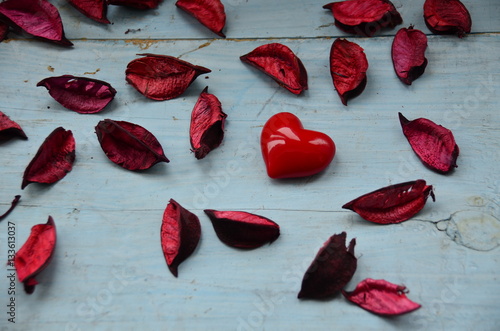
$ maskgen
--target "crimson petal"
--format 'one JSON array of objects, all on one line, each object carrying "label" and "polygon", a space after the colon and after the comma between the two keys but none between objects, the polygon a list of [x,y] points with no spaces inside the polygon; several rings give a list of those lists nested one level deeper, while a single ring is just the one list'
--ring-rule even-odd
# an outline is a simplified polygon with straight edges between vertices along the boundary
[{"label": "crimson petal", "polygon": [[157,8],[162,1],[163,0],[107,0],[108,4],[113,5],[125,6],[126,7],[142,10],[153,9]]},{"label": "crimson petal", "polygon": [[20,282],[24,283],[25,291],[29,294],[33,293],[36,284],[39,284],[35,279],[36,276],[48,266],[52,258],[56,244],[56,227],[53,219],[50,215],[46,224],[39,224],[32,227],[30,235],[24,244],[15,255],[13,262],[15,267],[18,278]]},{"label": "crimson petal", "polygon": [[320,299],[325,298],[333,295],[339,291],[350,281],[356,270],[357,266],[357,259],[354,255],[355,239],[351,240],[348,247],[346,247],[346,232],[340,234],[336,234],[330,237],[319,251],[306,272],[302,281],[301,289],[297,298]]},{"label": "crimson petal", "polygon": [[384,280],[376,280],[368,278],[360,282],[352,292],[347,292],[342,290],[343,295],[350,301],[356,304],[362,308],[376,314],[384,316],[393,316],[400,315],[411,312],[421,307],[421,305],[410,300],[406,296],[407,291],[405,286],[393,284]]},{"label": "crimson petal", "polygon": [[363,49],[358,45],[345,39],[337,38],[332,45],[330,55],[330,71],[334,86],[343,104],[347,106],[348,100],[362,94],[367,82],[366,72],[368,68],[368,62]]},{"label": "crimson petal", "polygon": [[184,261],[193,253],[199,242],[201,235],[201,226],[198,217],[184,208],[171,198],[164,212],[161,228],[161,244],[163,253],[168,266],[173,275],[176,277],[178,276],[178,266]]},{"label": "crimson petal", "polygon": [[116,164],[128,170],[145,170],[160,162],[169,162],[163,151],[162,147],[154,135],[146,129],[136,124],[124,121],[115,121],[106,119],[99,122],[95,129],[100,145],[107,157]]},{"label": "crimson petal", "polygon": [[426,185],[425,180],[417,180],[388,186],[366,194],[351,201],[341,207],[345,209],[349,209],[357,213],[363,218],[368,221],[380,224],[386,224],[399,223],[409,219],[419,212],[424,206],[429,195],[435,200],[432,185]]},{"label": "crimson petal", "polygon": [[4,213],[0,215],[0,221],[6,218],[14,209],[17,205],[20,200],[21,196],[17,194],[11,203],[11,204],[10,208]]},{"label": "crimson petal", "polygon": [[456,163],[459,153],[459,148],[456,143],[452,132],[448,129],[429,120],[424,118],[420,118],[410,121],[404,117],[400,112],[399,117],[403,132],[415,153],[425,165],[436,172],[444,174],[448,173],[457,166]]},{"label": "crimson petal", "polygon": [[391,53],[394,69],[399,79],[404,83],[411,86],[412,81],[421,76],[424,72],[428,62],[425,57],[425,53],[427,46],[427,37],[422,31],[414,29],[411,25],[408,29],[404,28],[400,29],[395,36],[393,41]]},{"label": "crimson petal", "polygon": [[131,61],[128,65],[126,71],[126,80],[143,95],[154,100],[168,100],[180,96],[199,75],[211,72],[211,70],[203,67],[194,65],[171,56],[150,54],[137,54],[144,57]]},{"label": "crimson petal", "polygon": [[68,2],[83,14],[89,18],[97,22],[106,24],[110,24],[110,21],[106,18],[107,12],[107,4],[106,0],[68,0]]},{"label": "crimson petal", "polygon": [[456,34],[460,38],[464,37],[466,33],[470,33],[472,23],[470,15],[464,4],[458,0],[426,0],[424,4],[424,17],[426,25],[433,33],[442,34]]},{"label": "crimson petal", "polygon": [[49,184],[53,183],[63,178],[66,174],[72,170],[73,165],[75,158],[75,141],[72,132],[61,127],[58,127],[47,137],[40,147],[35,156],[29,164],[26,169],[23,176],[23,180],[21,188],[23,189],[29,184],[35,182]]},{"label": "crimson petal", "polygon": [[272,78],[281,86],[293,93],[297,95],[308,89],[308,82],[306,70],[301,60],[294,54],[290,48],[282,44],[276,43],[271,43],[257,47],[251,52],[240,57],[241,61],[250,65],[263,72]]},{"label": "crimson petal", "polygon": [[240,211],[220,211],[208,209],[204,211],[210,219],[218,238],[224,243],[233,247],[249,249],[260,247],[266,243],[271,243],[279,237],[280,233],[279,225],[269,219],[262,216]]},{"label": "crimson petal", "polygon": [[206,87],[200,95],[197,102],[194,107],[191,115],[190,134],[190,140],[193,153],[194,151],[196,159],[203,159],[210,151],[219,146],[223,139],[224,135],[224,126],[227,115],[222,110],[221,103],[215,95],[207,93],[209,87]]},{"label": "crimson petal", "polygon": [[335,21],[335,25],[342,30],[348,33],[371,37],[381,29],[386,27],[391,28],[402,23],[402,19],[400,14],[389,0],[347,0],[349,1],[334,2],[324,5],[323,8],[331,10]]},{"label": "crimson petal", "polygon": [[17,123],[13,121],[6,115],[4,113],[0,111],[0,140],[5,140],[10,138],[14,136],[17,136],[23,139],[27,139],[26,135],[22,129]]},{"label": "crimson petal", "polygon": [[77,77],[69,75],[45,78],[36,85],[46,87],[53,98],[66,108],[82,114],[96,113],[102,111],[114,98],[116,91],[109,83],[99,80],[82,77]]},{"label": "crimson petal", "polygon": [[3,16],[10,25],[17,27],[34,36],[65,46],[72,46],[73,44],[65,38],[63,26],[59,12],[55,6],[45,0],[8,0],[0,3],[0,17]]},{"label": "crimson petal", "polygon": [[196,18],[199,22],[218,35],[225,38],[225,36],[222,31],[225,25],[226,20],[226,16],[224,6],[220,0],[179,0],[176,2],[176,6],[185,11]]}]

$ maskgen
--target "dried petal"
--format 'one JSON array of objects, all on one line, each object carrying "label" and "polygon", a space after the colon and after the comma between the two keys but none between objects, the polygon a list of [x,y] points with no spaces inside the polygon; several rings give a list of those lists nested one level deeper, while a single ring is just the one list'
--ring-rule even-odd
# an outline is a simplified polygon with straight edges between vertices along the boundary
[{"label": "dried petal", "polygon": [[277,43],[271,43],[257,47],[251,52],[240,57],[242,61],[254,67],[263,72],[272,78],[281,86],[287,89],[291,92],[297,95],[308,89],[307,72],[301,60],[285,45]]},{"label": "dried petal", "polygon": [[250,249],[259,247],[267,243],[271,243],[279,237],[280,233],[279,225],[269,219],[262,216],[240,211],[220,211],[208,209],[204,211],[210,219],[218,238],[224,243],[233,247]]},{"label": "dried petal", "polygon": [[9,139],[14,136],[17,136],[23,139],[27,139],[26,135],[22,129],[17,123],[13,121],[6,115],[4,113],[0,111],[0,140],[4,140]]},{"label": "dried petal", "polygon": [[330,71],[335,89],[336,89],[343,104],[347,106],[347,101],[361,94],[366,86],[367,81],[366,72],[368,68],[368,62],[363,48],[356,44],[345,39],[337,38],[332,45],[330,55]]},{"label": "dried petal", "polygon": [[389,0],[348,0],[350,1],[333,2],[323,6],[323,8],[331,10],[335,21],[335,25],[342,30],[348,33],[371,37],[381,29],[386,27],[391,28],[402,23],[402,19],[400,14]]},{"label": "dried petal", "polygon": [[45,78],[36,85],[46,87],[53,98],[66,108],[82,114],[96,113],[102,111],[114,98],[116,91],[109,83],[99,80],[82,77],[77,77],[69,75]]},{"label": "dried petal", "polygon": [[153,9],[157,8],[162,1],[163,0],[107,0],[108,4],[112,5],[116,5],[128,7],[141,10]]},{"label": "dried petal", "polygon": [[420,118],[410,121],[404,117],[400,112],[399,117],[403,132],[415,153],[425,165],[436,172],[444,174],[450,172],[453,168],[457,167],[456,162],[459,152],[459,148],[456,143],[452,132],[448,129],[429,120],[424,118]]},{"label": "dried petal", "polygon": [[190,134],[190,140],[193,153],[194,151],[196,159],[202,159],[212,150],[219,146],[223,139],[224,135],[224,126],[227,115],[222,110],[221,104],[216,96],[207,92],[208,88],[207,86],[200,95],[197,102],[194,107],[191,115]]},{"label": "dried petal", "polygon": [[125,121],[115,121],[106,119],[99,122],[95,129],[101,147],[109,159],[116,164],[128,170],[145,170],[160,162],[170,162],[165,155],[161,145],[153,134],[141,126]]},{"label": "dried petal", "polygon": [[75,158],[75,141],[72,132],[61,127],[58,127],[47,137],[40,147],[35,156],[29,164],[26,169],[23,176],[23,180],[21,188],[23,189],[29,184],[35,182],[49,184],[53,183],[63,178],[66,174],[72,170],[73,165]]},{"label": "dried petal", "polygon": [[1,21],[0,22],[0,42],[1,42],[6,39],[9,31],[9,25]]},{"label": "dried petal", "polygon": [[57,8],[45,0],[7,0],[0,3],[0,18],[4,18],[9,25],[17,27],[34,36],[65,46],[72,46],[73,44],[65,38],[62,22]]},{"label": "dried petal", "polygon": [[367,310],[373,313],[384,316],[392,316],[399,315],[411,312],[421,307],[421,305],[410,300],[406,296],[407,291],[405,286],[393,284],[384,280],[376,280],[368,278],[360,282],[352,292],[347,292],[342,290],[343,295],[350,301]]},{"label": "dried petal", "polygon": [[16,195],[14,199],[11,203],[11,206],[4,214],[0,215],[0,221],[6,218],[13,210],[17,205],[21,197],[20,195]]},{"label": "dried petal", "polygon": [[171,56],[150,54],[137,54],[144,57],[131,61],[128,65],[126,71],[126,80],[143,95],[154,100],[168,100],[180,96],[199,75],[211,72],[211,70],[200,66],[196,66],[190,63]]},{"label": "dried petal", "polygon": [[357,266],[357,259],[354,255],[355,239],[351,240],[348,247],[346,247],[346,232],[340,234],[336,234],[330,237],[319,251],[304,276],[298,298],[302,298],[319,299],[328,297],[333,295],[339,291],[350,281],[356,270]]},{"label": "dried petal", "polygon": [[107,4],[106,0],[68,0],[68,2],[83,14],[89,18],[97,22],[106,24],[110,24],[110,21],[106,18],[107,12]]},{"label": "dried petal", "polygon": [[459,38],[464,37],[466,33],[470,33],[472,24],[470,15],[464,4],[458,0],[426,0],[424,4],[424,17],[426,25],[433,33],[442,34],[457,34]]},{"label": "dried petal", "polygon": [[363,218],[368,221],[381,224],[386,224],[399,223],[409,219],[419,212],[424,206],[429,194],[435,202],[435,197],[431,185],[427,186],[425,180],[417,180],[388,186],[366,194],[357,198],[342,206],[342,208],[351,210],[357,213]]},{"label": "dried petal", "polygon": [[13,262],[16,269],[17,275],[20,282],[24,283],[25,292],[29,294],[33,293],[36,284],[39,284],[35,279],[36,276],[47,267],[51,260],[53,255],[56,243],[56,228],[52,217],[50,215],[46,224],[39,224],[32,227],[30,235],[24,244],[15,255]]},{"label": "dried petal", "polygon": [[412,81],[421,76],[424,72],[428,62],[425,57],[425,53],[427,46],[427,37],[422,31],[414,29],[411,25],[408,29],[403,28],[398,31],[394,38],[392,46],[392,59],[395,71],[399,79],[404,83],[411,86]]},{"label": "dried petal", "polygon": [[185,11],[196,18],[199,22],[218,35],[225,38],[224,34],[222,31],[225,25],[226,20],[226,16],[224,6],[220,0],[179,0],[176,2],[176,6]]},{"label": "dried petal", "polygon": [[201,235],[201,228],[199,220],[197,216],[185,209],[178,203],[171,198],[166,208],[163,217],[161,229],[161,245],[165,259],[170,270],[176,278],[178,275],[178,266],[192,254],[197,246]]}]

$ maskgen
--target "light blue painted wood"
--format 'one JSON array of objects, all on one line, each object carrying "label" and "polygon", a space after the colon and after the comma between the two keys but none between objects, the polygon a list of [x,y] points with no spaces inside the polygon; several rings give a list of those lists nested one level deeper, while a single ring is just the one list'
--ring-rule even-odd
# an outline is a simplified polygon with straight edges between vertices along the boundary
[{"label": "light blue painted wood", "polygon": [[[67,50],[37,41],[15,40],[0,44],[2,71],[0,109],[25,128],[29,141],[13,140],[0,145],[1,163],[0,209],[4,211],[15,194],[23,195],[20,206],[0,225],[0,264],[6,264],[7,222],[15,222],[17,249],[26,239],[32,225],[45,222],[51,214],[57,223],[58,244],[52,264],[38,277],[40,284],[32,296],[25,295],[17,283],[15,326],[8,323],[3,312],[0,324],[8,329],[69,330],[134,330],[138,328],[168,330],[300,330],[304,329],[395,330],[495,330],[500,322],[497,311],[500,249],[479,250],[500,245],[499,222],[460,220],[461,211],[472,211],[500,218],[499,143],[500,35],[494,1],[467,3],[472,13],[489,13],[474,20],[475,32],[495,32],[471,35],[461,40],[446,36],[429,36],[428,66],[424,75],[407,88],[395,77],[390,57],[391,36],[355,39],[364,48],[369,61],[368,84],[363,94],[343,107],[332,85],[327,60],[333,39],[321,37],[336,27],[316,28],[332,21],[321,9],[323,3],[297,2],[234,1],[226,6],[231,24],[227,40],[210,40],[213,36],[195,27],[188,28],[187,20],[168,0],[156,11],[144,14],[125,10],[110,10],[115,24],[105,29],[90,22],[63,2],[58,0],[69,38],[76,37],[74,49]],[[347,289],[365,278],[380,278],[409,287],[409,297],[423,305],[419,311],[393,319],[384,319],[364,311],[339,297],[323,302],[296,300],[302,276],[321,245],[330,235],[343,231],[357,240],[358,269]],[[337,144],[337,156],[324,173],[310,178],[276,182],[267,177],[260,154],[259,137],[263,124],[272,114],[288,110],[301,118],[305,127],[329,134]],[[125,65],[142,52],[172,55],[212,69],[212,73],[200,76],[182,97],[164,102],[149,101],[124,82]],[[435,187],[436,197],[415,218],[400,225],[382,226],[372,225],[340,207],[351,199],[380,187],[422,177]],[[103,118],[131,121],[144,126],[157,136],[171,162],[141,173],[128,172],[114,165],[105,157],[95,137],[94,126]],[[460,147],[459,168],[449,176],[436,175],[421,164],[402,135],[396,114],[400,111],[408,118],[426,117],[452,130]],[[267,216],[281,225],[281,236],[275,243],[249,252],[230,249],[218,241],[203,208],[243,210]],[[80,115],[66,110],[35,84],[43,78],[66,73],[106,80],[119,91],[111,106],[99,115]],[[274,40],[286,44],[301,58],[309,73],[309,89],[303,96],[294,96],[265,76],[242,63],[238,57],[269,41],[244,38],[287,37]],[[168,271],[160,248],[159,232],[163,210],[171,197],[200,217],[203,238],[193,256],[181,265],[177,280]],[[73,171],[52,186],[31,185],[20,191],[23,171],[47,135],[59,125],[74,131],[78,155]],[[199,162],[191,155],[188,135],[190,112],[200,92],[206,86],[220,98],[228,119],[224,144]],[[406,21],[415,16],[421,5],[414,1],[399,5]],[[133,41],[123,32],[130,28],[142,28],[132,37],[144,40]],[[7,286],[1,282],[2,308],[7,304]],[[136,25],[130,25],[132,15],[142,16]],[[169,17],[160,28],[160,15]],[[304,21],[293,19],[300,12]],[[274,10],[262,10],[265,4]]]}]

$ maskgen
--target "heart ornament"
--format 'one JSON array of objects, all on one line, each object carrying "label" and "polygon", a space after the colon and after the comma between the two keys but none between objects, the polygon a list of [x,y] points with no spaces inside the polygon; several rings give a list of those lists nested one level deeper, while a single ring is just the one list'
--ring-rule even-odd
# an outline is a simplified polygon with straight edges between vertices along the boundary
[{"label": "heart ornament", "polygon": [[286,178],[303,177],[313,175],[322,171],[330,164],[334,157],[336,150],[333,140],[327,135],[321,132],[304,129],[300,120],[297,116],[287,112],[282,112],[274,115],[267,121],[263,128],[261,136],[261,148],[263,157],[266,167],[268,176],[272,178]]}]

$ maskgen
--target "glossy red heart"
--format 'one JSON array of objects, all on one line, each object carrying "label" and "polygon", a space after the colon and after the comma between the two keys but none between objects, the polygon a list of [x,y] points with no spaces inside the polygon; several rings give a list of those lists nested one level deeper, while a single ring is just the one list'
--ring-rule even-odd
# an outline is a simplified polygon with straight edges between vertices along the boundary
[{"label": "glossy red heart", "polygon": [[274,115],[267,121],[263,128],[261,136],[261,145],[262,153],[269,177],[274,178],[284,178],[301,177],[313,175],[325,169],[333,159],[336,149],[334,142],[329,136],[321,132],[304,129],[299,118],[292,114],[287,112],[283,112]]}]

